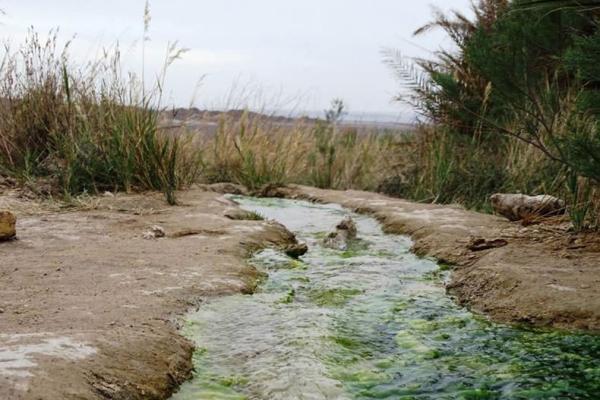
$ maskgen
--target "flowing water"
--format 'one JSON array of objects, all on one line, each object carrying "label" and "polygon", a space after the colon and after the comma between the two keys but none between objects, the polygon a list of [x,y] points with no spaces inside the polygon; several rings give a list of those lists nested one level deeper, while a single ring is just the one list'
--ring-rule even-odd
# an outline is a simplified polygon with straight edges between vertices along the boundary
[{"label": "flowing water", "polygon": [[287,200],[235,197],[243,207],[283,223],[309,246],[310,250],[299,262],[272,250],[264,250],[250,261],[268,275],[255,295],[238,295],[215,299],[190,316],[185,333],[196,342],[198,349],[194,358],[196,374],[173,398],[178,400],[203,399],[553,399],[600,399],[600,337],[521,329],[489,323],[458,306],[445,294],[443,286],[444,272],[435,262],[418,258],[409,252],[410,240],[404,237],[384,234],[376,221],[368,217],[352,215],[357,223],[360,239],[348,251],[336,251],[320,247],[320,241],[348,212],[340,207]]}]

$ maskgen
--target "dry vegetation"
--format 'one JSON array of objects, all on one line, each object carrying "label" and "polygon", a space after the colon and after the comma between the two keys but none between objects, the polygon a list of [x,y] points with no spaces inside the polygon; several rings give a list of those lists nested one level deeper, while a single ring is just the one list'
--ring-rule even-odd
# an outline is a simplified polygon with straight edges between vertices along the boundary
[{"label": "dry vegetation", "polygon": [[[175,203],[174,192],[195,180],[199,171],[198,154],[185,146],[182,139],[160,135],[158,125],[158,110],[160,106],[160,81],[153,90],[145,90],[136,76],[123,74],[118,49],[96,61],[80,67],[69,61],[68,44],[62,49],[57,48],[57,36],[53,32],[45,42],[34,32],[30,32],[28,40],[16,50],[6,47],[0,70],[0,174],[15,176],[22,182],[41,179],[49,181],[55,191],[66,196],[108,190],[159,190],[165,193],[170,203]],[[178,55],[177,50],[172,47],[165,63],[165,69]]]},{"label": "dry vegetation", "polygon": [[249,118],[247,114],[240,119],[222,118],[215,136],[200,144],[205,165],[203,178],[209,182],[229,181],[242,184],[252,189],[257,189],[267,184],[300,183],[324,188],[376,190],[378,186],[392,171],[397,155],[397,146],[400,139],[405,137],[397,132],[387,134],[375,133],[359,133],[356,129],[338,125],[344,105],[334,101],[334,106],[326,119],[315,123],[300,121],[291,125],[274,123],[267,118]]},{"label": "dry vegetation", "polygon": [[40,185],[42,181],[52,194],[64,197],[110,191],[162,190],[171,204],[176,203],[175,192],[197,181],[228,181],[240,183],[255,189],[267,184],[302,183],[321,187],[375,189],[393,167],[397,137],[391,134],[366,133],[338,125],[344,106],[337,102],[324,120],[281,124],[259,114],[245,113],[238,119],[225,114],[221,117],[216,135],[204,139],[188,131],[174,134],[161,123],[161,89],[166,69],[179,55],[176,48],[170,47],[161,78],[151,90],[145,89],[141,79],[122,71],[118,49],[87,65],[78,66],[69,59],[69,43],[63,48],[57,48],[58,39],[54,31],[45,41],[32,31],[27,41],[16,50],[6,48],[0,72],[0,174],[12,177],[30,186]]}]

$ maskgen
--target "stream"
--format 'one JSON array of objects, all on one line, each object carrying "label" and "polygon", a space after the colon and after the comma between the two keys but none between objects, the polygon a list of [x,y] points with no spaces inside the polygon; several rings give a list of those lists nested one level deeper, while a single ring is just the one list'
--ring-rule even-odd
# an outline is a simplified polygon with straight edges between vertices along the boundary
[{"label": "stream", "polygon": [[[384,234],[377,221],[369,217],[356,215],[336,205],[320,205],[290,200],[231,197],[246,208],[283,224],[309,245],[309,252],[298,261],[273,250],[263,250],[249,261],[267,275],[254,295],[236,295],[213,299],[189,316],[183,333],[198,345],[194,356],[195,376],[172,398],[176,400],[235,399],[288,400],[299,399],[600,399],[600,337],[506,326],[491,323],[456,305],[444,290],[445,268],[430,260],[418,258],[410,252],[411,242],[407,237]],[[346,251],[330,250],[319,245],[323,238],[346,215],[351,215],[357,224],[359,240]]]}]

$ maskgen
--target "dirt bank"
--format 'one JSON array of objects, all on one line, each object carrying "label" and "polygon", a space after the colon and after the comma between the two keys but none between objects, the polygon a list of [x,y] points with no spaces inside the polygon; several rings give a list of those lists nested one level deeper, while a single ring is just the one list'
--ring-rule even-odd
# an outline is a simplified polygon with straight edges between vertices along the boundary
[{"label": "dirt bank", "polygon": [[[378,219],[388,233],[409,234],[414,240],[414,251],[420,255],[434,257],[441,261],[456,266],[447,290],[461,303],[497,321],[523,323],[560,328],[586,330],[600,332],[600,237],[596,235],[576,235],[569,233],[567,224],[538,225],[526,227],[495,216],[468,211],[460,207],[418,204],[367,192],[322,190],[299,186],[272,190],[268,195],[308,199],[321,202],[337,203],[359,212],[371,214]],[[501,247],[485,249],[489,245]]]},{"label": "dirt bank", "polygon": [[[9,209],[18,215],[18,240],[0,244],[0,399],[164,399],[190,374],[192,345],[177,333],[177,323],[183,313],[199,305],[205,296],[252,291],[257,272],[243,261],[249,250],[271,245],[288,243],[294,239],[284,227],[261,221],[233,221],[222,216],[226,211],[235,206],[218,193],[194,190],[181,194],[181,206],[168,207],[160,195],[123,195],[90,199],[73,211],[61,210],[60,204],[25,200],[0,187],[0,209]],[[141,237],[152,225],[160,225],[166,232],[167,237],[149,240]]]}]

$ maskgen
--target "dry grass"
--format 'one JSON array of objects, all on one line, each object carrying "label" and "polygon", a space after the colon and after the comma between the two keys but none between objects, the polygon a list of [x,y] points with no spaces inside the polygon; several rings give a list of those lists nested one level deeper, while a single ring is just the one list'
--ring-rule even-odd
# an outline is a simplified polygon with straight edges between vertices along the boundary
[{"label": "dry grass", "polygon": [[56,33],[52,33],[46,41],[32,31],[24,44],[15,50],[7,46],[0,68],[0,173],[16,177],[22,181],[41,179],[49,181],[65,195],[96,192],[106,190],[159,190],[165,192],[169,203],[175,203],[174,191],[194,181],[199,171],[198,153],[188,147],[183,139],[170,137],[160,132],[158,122],[162,82],[166,69],[180,54],[176,48],[170,46],[163,74],[153,89],[146,89],[134,75],[122,73],[118,48],[99,59],[80,67],[69,60],[68,44],[59,50]]},{"label": "dry grass", "polygon": [[399,139],[399,133],[392,135],[384,135],[372,133],[360,134],[354,129],[341,127],[332,122],[298,122],[290,124],[280,124],[271,122],[268,118],[250,118],[246,114],[240,119],[222,118],[216,135],[202,144],[205,164],[205,179],[209,182],[229,181],[242,184],[252,189],[256,189],[267,184],[297,183],[329,188],[344,189],[354,188],[374,191],[378,185],[390,172],[396,156],[396,143]]}]

